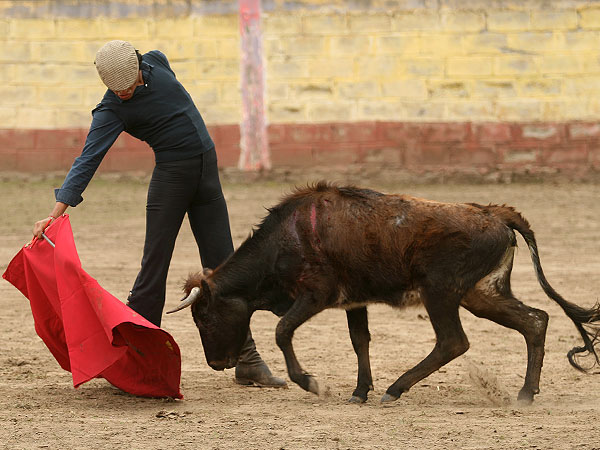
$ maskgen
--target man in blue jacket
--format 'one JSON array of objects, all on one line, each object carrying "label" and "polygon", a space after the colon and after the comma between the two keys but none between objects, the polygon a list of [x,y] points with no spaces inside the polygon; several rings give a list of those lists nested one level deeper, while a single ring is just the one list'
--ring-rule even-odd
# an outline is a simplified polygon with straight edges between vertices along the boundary
[{"label": "man in blue jacket", "polygon": [[[176,239],[186,212],[198,247],[203,267],[216,269],[233,251],[227,208],[219,180],[215,147],[202,118],[191,97],[176,77],[165,55],[157,50],[141,55],[129,42],[116,40],[107,43],[97,52],[95,64],[100,77],[108,89],[101,101],[92,112],[93,119],[82,153],[74,162],[61,188],[55,190],[56,203],[49,217],[35,223],[33,233],[38,239],[47,223],[63,214],[69,206],[74,207],[83,201],[82,194],[108,150],[123,131],[149,144],[155,154],[155,167],[149,184],[146,212],[146,233],[141,268],[128,298],[128,306],[159,327],[165,302],[167,275]],[[256,350],[251,334],[249,334],[236,369],[236,381],[241,384],[256,384],[264,386],[281,387],[286,385],[284,380],[274,377]]]}]

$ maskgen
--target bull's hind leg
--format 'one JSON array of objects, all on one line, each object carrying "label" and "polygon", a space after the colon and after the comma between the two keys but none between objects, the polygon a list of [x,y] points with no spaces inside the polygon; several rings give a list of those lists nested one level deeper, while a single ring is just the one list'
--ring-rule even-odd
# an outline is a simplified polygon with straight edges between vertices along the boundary
[{"label": "bull's hind leg", "polygon": [[367,307],[361,307],[346,311],[350,336],[354,350],[358,359],[358,375],[357,386],[352,395],[349,401],[352,403],[364,403],[367,399],[368,391],[373,389],[372,377],[370,364],[369,351],[370,334],[368,327]]},{"label": "bull's hind leg", "polygon": [[528,403],[532,402],[535,394],[539,393],[539,384],[544,355],[544,347],[548,317],[546,312],[527,306],[512,296],[508,283],[496,280],[492,283],[481,282],[463,298],[461,305],[478,317],[486,318],[506,327],[516,330],[524,336],[526,342],[528,355],[525,382],[518,395],[518,400]]},{"label": "bull's hind leg", "polygon": [[458,312],[458,301],[451,298],[424,293],[424,303],[436,335],[436,345],[429,355],[421,362],[398,378],[387,390],[381,400],[382,403],[397,400],[403,392],[407,391],[415,384],[468,350],[469,342],[462,328]]}]

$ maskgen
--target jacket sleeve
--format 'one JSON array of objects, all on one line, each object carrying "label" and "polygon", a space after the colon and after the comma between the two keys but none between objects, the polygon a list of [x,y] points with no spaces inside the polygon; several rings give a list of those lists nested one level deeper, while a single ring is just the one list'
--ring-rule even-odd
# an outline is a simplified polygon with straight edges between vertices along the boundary
[{"label": "jacket sleeve", "polygon": [[81,195],[87,186],[107,152],[120,134],[124,129],[124,123],[111,111],[103,108],[99,106],[92,112],[93,118],[81,155],[76,158],[60,189],[55,189],[55,195],[56,201],[63,202],[73,207],[84,201]]}]

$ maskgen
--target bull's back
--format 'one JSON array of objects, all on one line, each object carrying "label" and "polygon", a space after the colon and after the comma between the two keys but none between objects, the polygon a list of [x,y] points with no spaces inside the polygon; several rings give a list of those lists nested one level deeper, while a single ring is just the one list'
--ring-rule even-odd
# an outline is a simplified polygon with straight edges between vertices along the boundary
[{"label": "bull's back", "polygon": [[[304,206],[304,210],[298,213],[297,222],[303,224],[301,231],[308,251],[314,259],[310,264],[326,264],[334,267],[344,288],[357,296],[390,297],[404,296],[430,283],[446,280],[449,284],[470,287],[496,267],[515,235],[503,222],[484,208],[473,205],[435,202],[403,195],[385,195],[369,191],[351,195],[330,192],[317,196]],[[306,220],[299,220],[302,215]]]}]

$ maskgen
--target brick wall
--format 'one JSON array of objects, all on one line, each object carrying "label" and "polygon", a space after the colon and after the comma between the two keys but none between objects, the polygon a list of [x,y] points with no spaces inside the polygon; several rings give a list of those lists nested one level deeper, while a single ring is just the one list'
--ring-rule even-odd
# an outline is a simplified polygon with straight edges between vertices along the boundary
[{"label": "brick wall", "polygon": [[[600,162],[600,1],[485,0],[362,1],[310,0],[293,2],[264,1],[262,21],[268,131],[273,165],[373,163],[415,169],[478,167],[490,169],[515,167],[595,169]],[[131,41],[142,51],[158,48],[164,51],[203,115],[216,142],[222,166],[235,166],[239,153],[239,125],[241,118],[239,26],[236,1],[185,2],[133,0],[117,2],[63,0],[59,1],[0,1],[0,164],[0,170],[66,170],[80,150],[90,119],[90,112],[105,91],[92,64],[96,50],[107,40],[119,38]],[[152,152],[124,134],[101,167],[105,170],[149,169],[152,165]]]}]

